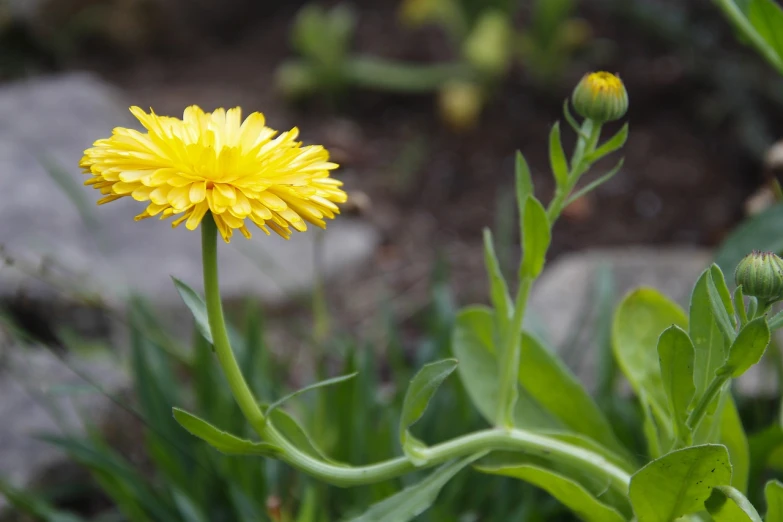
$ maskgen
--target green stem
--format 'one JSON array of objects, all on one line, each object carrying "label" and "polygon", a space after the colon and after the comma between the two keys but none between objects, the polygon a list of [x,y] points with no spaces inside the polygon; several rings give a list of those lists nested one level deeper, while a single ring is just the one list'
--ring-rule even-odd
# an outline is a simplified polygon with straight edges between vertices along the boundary
[{"label": "green stem", "polygon": [[514,312],[504,337],[504,348],[498,360],[500,377],[496,425],[509,427],[513,426],[513,411],[517,397],[517,393],[523,323],[529,295],[534,280],[530,278],[521,278],[514,306]]},{"label": "green stem", "polygon": [[[586,159],[595,149],[600,136],[602,126],[590,119],[585,119],[582,125],[581,134],[578,139],[571,161],[571,170],[568,176],[568,180],[565,186],[558,186],[547,210],[547,215],[552,226],[561,213],[567,200],[580,178],[589,168],[590,164]],[[581,135],[588,136],[587,140]]]},{"label": "green stem", "polygon": [[733,23],[735,27],[756,49],[762,56],[783,75],[783,58],[776,51],[755,29],[752,24],[736,4],[734,0],[715,0],[715,2],[729,20]]},{"label": "green stem", "polygon": [[389,61],[376,58],[358,57],[347,60],[342,71],[348,83],[362,87],[406,93],[411,92],[430,92],[436,90],[449,80],[458,79],[469,79],[473,76],[471,69],[462,63],[454,63],[423,65]]},{"label": "green stem", "polygon": [[701,422],[713,400],[717,397],[724,385],[731,377],[730,373],[716,375],[713,379],[694,409],[687,418],[686,424],[691,432],[695,432]]},{"label": "green stem", "polygon": [[205,298],[210,328],[212,334],[214,349],[232,392],[243,414],[256,431],[262,430],[265,425],[265,417],[244,378],[232,351],[224,319],[220,295],[217,264],[217,228],[211,213],[207,213],[202,222],[202,258]]},{"label": "green stem", "polygon": [[[343,487],[369,484],[394,478],[418,469],[407,457],[399,457],[371,465],[352,467],[323,462],[300,450],[279,433],[266,419],[243,376],[232,351],[225,324],[219,290],[217,263],[217,231],[213,218],[209,214],[202,222],[202,247],[205,296],[208,316],[216,353],[233,395],[251,426],[264,440],[281,448],[281,459],[297,469],[327,483]],[[426,467],[432,467],[452,459],[487,451],[499,450],[516,451],[534,455],[584,471],[606,480],[612,488],[625,495],[628,491],[630,475],[600,455],[586,449],[546,436],[519,429],[491,429],[476,432],[421,450],[421,455],[426,461]]]}]

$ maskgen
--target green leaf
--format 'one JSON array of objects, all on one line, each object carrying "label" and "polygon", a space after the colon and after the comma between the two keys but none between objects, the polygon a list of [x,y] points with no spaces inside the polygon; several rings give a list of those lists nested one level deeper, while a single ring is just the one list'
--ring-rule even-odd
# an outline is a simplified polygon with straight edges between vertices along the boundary
[{"label": "green leaf", "polygon": [[767,508],[765,519],[766,522],[783,522],[783,483],[776,480],[771,480],[765,484],[765,496]]},{"label": "green leaf", "polygon": [[203,440],[222,453],[229,455],[257,455],[271,457],[279,453],[281,449],[275,445],[243,439],[219,429],[200,418],[184,410],[172,407],[174,417],[180,425],[193,435]]},{"label": "green leaf", "polygon": [[472,306],[461,310],[457,316],[452,336],[452,353],[460,362],[457,368],[458,374],[472,402],[486,420],[494,424],[496,410],[498,390],[498,367],[494,342],[493,328],[494,314],[489,308],[481,306]]},{"label": "green leaf", "polygon": [[701,445],[687,448],[669,453],[647,464],[632,477],[629,492],[634,511],[639,522],[670,522],[681,516],[703,510],[703,503],[710,497],[712,487],[729,484],[731,479],[731,466],[728,453],[723,445]]},{"label": "green leaf", "polygon": [[344,382],[354,378],[359,372],[353,372],[353,373],[332,378],[317,382],[288,394],[271,404],[266,408],[265,415],[268,416],[276,409],[287,401],[304,393],[320,388]]},{"label": "green leaf", "polygon": [[41,496],[36,495],[14,488],[4,481],[0,480],[0,492],[11,506],[16,508],[18,514],[26,514],[44,522],[85,522],[85,519],[68,512],[57,509],[51,505]]},{"label": "green leaf", "polygon": [[433,504],[444,485],[450,481],[458,472],[482,456],[478,454],[461,460],[448,463],[442,466],[421,481],[373,505],[363,514],[351,520],[351,522],[408,522],[425,511]]},{"label": "green leaf", "polygon": [[718,486],[712,489],[711,495],[704,503],[705,507],[711,516],[714,522],[762,522],[762,519],[750,502],[741,492],[729,486]]},{"label": "green leaf", "polygon": [[724,308],[729,316],[729,321],[733,328],[737,328],[737,323],[735,315],[734,305],[734,301],[725,281],[724,273],[719,266],[713,263],[709,268],[712,279]]},{"label": "green leaf", "polygon": [[587,159],[588,163],[593,163],[610,154],[618,150],[624,146],[627,140],[629,133],[629,124],[625,123],[623,126],[613,137],[608,140],[591,154]]},{"label": "green leaf", "polygon": [[723,336],[730,342],[733,342],[737,334],[732,324],[732,321],[722,299],[721,293],[715,280],[712,269],[707,276],[707,293],[714,319]]},{"label": "green leaf", "polygon": [[726,342],[719,328],[713,313],[707,289],[707,280],[712,270],[708,267],[701,275],[695,285],[691,296],[689,312],[689,334],[694,346],[694,369],[695,399],[701,398],[715,374],[716,370],[722,366],[727,356]]},{"label": "green leaf", "polygon": [[721,374],[731,374],[732,378],[737,378],[747,371],[751,367],[759,362],[769,344],[771,335],[765,317],[760,317],[749,322],[739,333],[730,348],[728,358],[725,363],[717,372]]},{"label": "green leaf", "polygon": [[576,120],[572,114],[570,108],[570,99],[566,98],[564,102],[563,109],[563,113],[566,120],[572,128],[577,134],[580,137],[586,142],[589,138],[582,130],[580,124]]},{"label": "green leaf", "polygon": [[685,315],[679,306],[655,290],[647,288],[642,288],[628,294],[620,304],[615,314],[612,331],[612,344],[616,360],[636,393],[650,408],[658,429],[670,433],[672,429],[668,413],[668,401],[659,367],[657,347],[660,334],[673,324],[684,328],[687,323]]},{"label": "green leaf", "polygon": [[776,53],[779,58],[783,59],[783,9],[776,3],[772,0],[751,0],[747,10],[747,15],[750,22],[758,33]]},{"label": "green leaf", "polygon": [[[495,423],[498,392],[498,365],[494,343],[494,314],[489,308],[481,306],[472,306],[461,310],[457,316],[455,326],[452,333],[452,353],[460,362],[457,368],[457,372],[471,401],[489,423]],[[530,397],[526,390],[522,389],[515,407],[514,422],[516,426],[534,429],[558,429],[564,427],[557,422]]]},{"label": "green leaf", "polygon": [[558,357],[539,340],[525,331],[522,339],[519,376],[520,384],[534,400],[561,422],[567,428],[588,437],[609,448],[622,448],[604,414],[578,380]]},{"label": "green leaf", "polygon": [[716,255],[715,262],[725,273],[732,273],[741,260],[750,252],[754,250],[783,253],[783,236],[780,232],[783,228],[783,204],[777,204],[756,215],[745,220],[732,231],[720,246]]},{"label": "green leaf", "polygon": [[415,463],[419,465],[425,464],[427,460],[422,460],[416,450],[424,445],[410,434],[409,428],[419,420],[425,411],[432,397],[443,382],[456,368],[458,363],[456,359],[444,359],[424,366],[413,378],[406,392],[403,403],[399,429],[400,442],[406,455]]},{"label": "green leaf", "polygon": [[274,409],[269,416],[269,421],[278,431],[284,437],[294,446],[301,451],[316,459],[330,462],[334,464],[341,464],[328,457],[314,442],[310,436],[297,420],[282,409]]},{"label": "green leaf", "polygon": [[195,321],[196,326],[203,337],[211,344],[213,344],[213,340],[209,323],[205,301],[200,295],[184,282],[172,276],[175,287],[182,299],[190,311]]},{"label": "green leaf", "polygon": [[496,255],[491,231],[488,229],[484,229],[484,254],[485,264],[489,279],[490,287],[490,296],[492,304],[501,322],[507,321],[511,314],[512,304],[508,291],[507,283],[502,273],[501,268]]},{"label": "green leaf", "polygon": [[516,478],[534,485],[546,491],[556,499],[572,511],[582,520],[586,522],[622,522],[626,519],[617,511],[611,507],[601,502],[579,483],[561,474],[533,465],[521,465],[519,466],[497,467],[478,466],[477,469],[485,473],[500,475]]},{"label": "green leaf", "polygon": [[530,170],[528,165],[521,151],[517,151],[515,158],[515,176],[517,201],[520,219],[524,214],[524,206],[528,196],[534,195],[534,187]]},{"label": "green leaf", "polygon": [[559,121],[552,128],[549,137],[549,150],[551,166],[556,183],[558,187],[565,187],[568,183],[569,170],[567,161],[561,141],[560,128]]},{"label": "green leaf", "polygon": [[747,491],[750,472],[750,452],[747,437],[734,401],[729,393],[722,412],[720,422],[720,442],[726,446],[729,453],[733,469],[731,485],[743,493]]},{"label": "green leaf", "polygon": [[523,260],[521,270],[521,276],[525,278],[535,278],[540,274],[544,267],[546,255],[551,239],[551,230],[546,211],[539,201],[530,195],[526,200],[524,214],[523,249]]},{"label": "green leaf", "polygon": [[577,200],[613,178],[620,170],[623,167],[625,159],[621,158],[618,162],[612,169],[593,181],[589,183],[568,197],[565,204],[566,207]]},{"label": "green leaf", "polygon": [[658,351],[663,384],[667,397],[673,426],[681,439],[685,441],[690,431],[686,423],[688,415],[688,409],[695,392],[693,377],[694,353],[694,347],[687,333],[678,326],[672,326],[661,334],[658,343]]}]

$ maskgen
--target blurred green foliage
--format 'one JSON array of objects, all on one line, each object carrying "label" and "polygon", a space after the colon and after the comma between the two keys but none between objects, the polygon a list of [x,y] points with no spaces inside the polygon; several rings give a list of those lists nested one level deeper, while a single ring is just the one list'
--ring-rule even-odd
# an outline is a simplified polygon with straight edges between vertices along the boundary
[{"label": "blurred green foliage", "polygon": [[285,62],[278,68],[277,81],[279,89],[290,98],[299,98],[319,93],[335,98],[351,88],[364,88],[405,93],[416,92],[437,92],[443,119],[455,129],[474,126],[484,104],[509,71],[515,60],[520,60],[531,77],[542,87],[549,87],[560,78],[575,52],[588,41],[591,31],[586,22],[572,18],[577,0],[537,0],[531,4],[529,21],[523,30],[514,29],[514,19],[522,3],[514,0],[407,0],[401,3],[399,14],[400,22],[410,28],[433,24],[447,34],[455,50],[456,59],[440,63],[418,63],[390,60],[382,57],[355,55],[349,51],[355,30],[356,17],[348,6],[339,5],[329,10],[317,4],[308,4],[298,13],[291,32],[291,44],[300,57]]},{"label": "blurred green foliage", "polygon": [[[146,304],[137,300],[130,303],[130,367],[135,395],[129,427],[142,423],[143,440],[134,440],[133,448],[119,447],[95,429],[86,436],[43,436],[46,441],[63,449],[71,458],[89,470],[97,486],[115,507],[87,519],[54,506],[63,499],[18,491],[3,483],[1,491],[20,511],[45,522],[101,521],[106,520],[195,522],[244,521],[328,522],[358,516],[374,503],[420,481],[426,471],[376,485],[342,489],[320,484],[272,459],[232,457],[221,454],[180,428],[171,414],[172,406],[184,406],[223,429],[247,438],[252,436],[230,393],[208,342],[195,331],[190,351],[177,346]],[[312,349],[317,359],[312,381],[358,372],[352,379],[300,395],[285,402],[288,415],[322,452],[338,462],[365,463],[402,453],[396,435],[406,389],[418,366],[450,354],[450,333],[456,312],[444,274],[439,269],[431,290],[431,305],[413,321],[421,334],[413,351],[403,345],[401,325],[387,315],[385,323],[386,352],[342,334],[333,334]],[[435,506],[416,520],[437,522],[455,520],[520,521],[571,520],[553,499],[530,486],[507,478],[461,472],[442,491]],[[240,363],[256,395],[271,403],[291,390],[289,376],[301,373],[295,361],[274,359],[265,344],[264,319],[256,305],[250,303],[230,333]],[[484,426],[458,378],[448,378],[430,404],[430,412],[415,424],[416,436],[427,442],[447,439]],[[127,457],[143,447],[147,460],[140,462]]]}]

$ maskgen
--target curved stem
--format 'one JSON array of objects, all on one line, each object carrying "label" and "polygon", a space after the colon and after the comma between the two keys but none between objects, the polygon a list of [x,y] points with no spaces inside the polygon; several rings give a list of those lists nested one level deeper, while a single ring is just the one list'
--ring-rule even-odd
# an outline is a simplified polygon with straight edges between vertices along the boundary
[{"label": "curved stem", "polygon": [[[208,214],[202,222],[202,250],[205,299],[216,354],[234,397],[243,413],[253,428],[266,441],[281,448],[280,458],[292,466],[324,482],[343,487],[368,484],[394,478],[417,469],[407,457],[399,457],[375,464],[353,467],[338,465],[322,461],[303,452],[284,437],[268,422],[245,380],[234,356],[227,333],[220,298],[217,265],[217,231],[213,218]],[[508,450],[532,454],[582,470],[606,480],[611,487],[623,494],[627,494],[630,478],[629,474],[600,455],[589,450],[546,436],[519,429],[491,429],[476,432],[421,450],[421,455],[426,461],[426,467],[432,467],[452,459],[485,451]]]},{"label": "curved stem", "polygon": [[224,319],[220,295],[217,262],[217,228],[212,215],[208,212],[202,221],[201,229],[202,233],[202,257],[205,298],[208,315],[208,320],[213,340],[214,349],[234,397],[243,414],[257,432],[265,426],[265,417],[244,378],[232,351]]}]

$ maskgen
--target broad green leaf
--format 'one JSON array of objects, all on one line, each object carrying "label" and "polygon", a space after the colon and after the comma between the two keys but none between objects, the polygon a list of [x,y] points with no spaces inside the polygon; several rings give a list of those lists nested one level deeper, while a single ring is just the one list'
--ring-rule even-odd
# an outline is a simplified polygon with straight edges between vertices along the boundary
[{"label": "broad green leaf", "polygon": [[488,422],[494,423],[497,405],[498,383],[499,376],[493,332],[493,312],[488,308],[480,306],[474,306],[463,309],[458,313],[452,336],[452,354],[460,361],[457,371],[471,401]]},{"label": "broad green leaf", "polygon": [[730,373],[733,378],[737,378],[747,371],[750,367],[758,363],[763,355],[770,341],[770,332],[765,317],[760,317],[749,322],[739,333],[730,348],[728,358],[723,366],[717,371],[721,374],[725,374]]},{"label": "broad green leaf", "polygon": [[577,379],[556,355],[538,339],[525,331],[522,338],[519,376],[521,386],[544,408],[569,429],[593,439],[608,448],[621,448],[622,444],[617,439],[609,423],[601,410]]},{"label": "broad green leaf", "polygon": [[776,53],[779,58],[783,60],[783,9],[773,0],[751,0],[747,10],[747,15],[749,20],[757,32]]},{"label": "broad green leaf", "polygon": [[669,453],[647,464],[632,477],[629,493],[634,512],[639,522],[670,522],[681,516],[703,510],[703,503],[710,497],[712,487],[729,484],[731,480],[731,466],[728,453],[723,445],[703,445],[686,448]]},{"label": "broad green leaf", "polygon": [[[711,268],[707,268],[701,275],[695,285],[691,296],[689,312],[689,335],[694,345],[694,382],[695,388],[694,401],[699,401],[717,371],[723,364],[727,356],[727,343],[714,316],[712,305],[709,297],[707,285],[711,272]],[[712,432],[712,424],[714,417],[707,415],[694,435],[694,443],[716,442],[708,438],[707,434]]]},{"label": "broad green leaf", "polygon": [[450,481],[458,472],[482,456],[478,454],[461,460],[451,462],[442,466],[421,481],[373,505],[363,514],[355,518],[350,522],[408,522],[425,511],[433,504],[444,485]]},{"label": "broad green leaf", "polygon": [[344,382],[354,378],[359,372],[353,372],[353,373],[332,378],[317,382],[288,394],[271,404],[266,408],[265,415],[268,416],[276,409],[287,401],[304,393],[320,388]]},{"label": "broad green leaf", "polygon": [[711,494],[704,504],[714,522],[762,522],[762,519],[750,502],[741,492],[730,486],[718,486],[713,489]]},{"label": "broad green leaf", "polygon": [[342,464],[328,457],[314,442],[310,436],[294,417],[290,416],[284,409],[275,409],[270,414],[269,421],[290,443],[301,451],[317,459],[327,461],[336,464]]},{"label": "broad green leaf", "polygon": [[261,442],[255,442],[241,438],[221,430],[187,411],[177,408],[173,408],[174,417],[180,425],[193,435],[203,440],[222,453],[229,455],[258,455],[270,457],[279,453],[281,449],[275,445]]},{"label": "broad green leaf", "polygon": [[563,187],[567,186],[569,173],[568,164],[561,141],[560,128],[559,121],[552,128],[549,137],[549,145],[550,163],[556,183],[558,187]]},{"label": "broad green leaf", "polygon": [[549,220],[546,211],[539,201],[532,196],[528,196],[525,205],[523,239],[523,258],[521,270],[521,276],[527,278],[535,278],[540,274],[544,267],[546,255],[551,239],[551,232]]},{"label": "broad green leaf", "polygon": [[[485,306],[470,306],[459,312],[452,335],[452,353],[460,362],[457,368],[457,372],[472,402],[486,420],[493,425],[495,420],[498,391],[498,366],[493,334],[494,320],[493,312]],[[520,389],[514,412],[514,422],[516,426],[532,429],[562,429],[562,425],[554,420],[538,403],[534,401],[524,389]]]},{"label": "broad green leaf", "polygon": [[456,359],[446,359],[425,365],[413,378],[407,390],[404,398],[399,428],[400,442],[406,455],[414,462],[422,465],[427,462],[420,459],[416,450],[424,445],[409,433],[409,428],[419,420],[424,413],[431,399],[445,379],[456,369],[458,363]]},{"label": "broad green leaf", "polygon": [[205,301],[199,294],[188,285],[180,280],[172,276],[173,281],[177,291],[193,316],[196,326],[203,337],[211,344],[213,344],[213,339],[211,333]]},{"label": "broad green leaf", "polygon": [[737,334],[735,330],[728,312],[725,306],[719,286],[720,283],[716,281],[711,269],[706,279],[707,292],[713,316],[722,334],[729,342],[733,342]]},{"label": "broad green leaf", "polygon": [[720,442],[726,446],[730,456],[733,471],[731,485],[743,493],[747,491],[750,472],[750,454],[748,441],[736,406],[733,399],[729,393],[721,414],[720,427]]},{"label": "broad green leaf", "polygon": [[780,9],[773,0],[715,0],[715,4],[723,11],[728,21],[732,23],[746,42],[750,43],[760,55],[764,57],[779,73],[783,74],[783,54],[780,47],[781,17]]},{"label": "broad green leaf", "polygon": [[521,466],[497,467],[490,467],[478,466],[477,469],[485,473],[501,475],[520,479],[536,486],[546,491],[576,514],[580,519],[586,522],[622,522],[626,519],[617,511],[611,507],[601,502],[579,483],[561,474],[533,465],[519,465]]},{"label": "broad green leaf", "polygon": [[767,481],[765,488],[765,495],[767,510],[765,517],[765,522],[783,522],[783,483],[776,480]]},{"label": "broad green leaf", "polygon": [[615,358],[637,395],[649,405],[658,429],[669,433],[672,429],[668,413],[668,401],[660,372],[657,349],[658,339],[661,333],[673,324],[685,328],[687,321],[685,314],[677,305],[654,289],[642,288],[627,295],[616,310],[612,332],[612,342]]},{"label": "broad green leaf", "polygon": [[597,149],[588,157],[588,161],[592,163],[597,161],[606,156],[618,150],[624,146],[627,140],[629,133],[629,124],[625,123],[621,129],[616,134]]},{"label": "broad green leaf", "polygon": [[783,228],[783,204],[777,204],[742,222],[731,232],[718,249],[715,260],[716,264],[726,273],[733,273],[741,259],[754,250],[783,253],[783,236],[780,232]]},{"label": "broad green leaf", "polygon": [[490,285],[490,294],[491,302],[496,312],[501,323],[505,324],[510,316],[512,308],[512,303],[508,291],[507,284],[501,270],[500,264],[496,256],[492,234],[489,229],[484,229],[484,259]]},{"label": "broad green leaf", "polygon": [[686,424],[688,409],[695,391],[693,379],[694,353],[694,347],[687,333],[678,326],[672,326],[662,333],[658,341],[658,351],[663,384],[668,400],[672,423],[677,433],[684,441],[690,431]]}]

